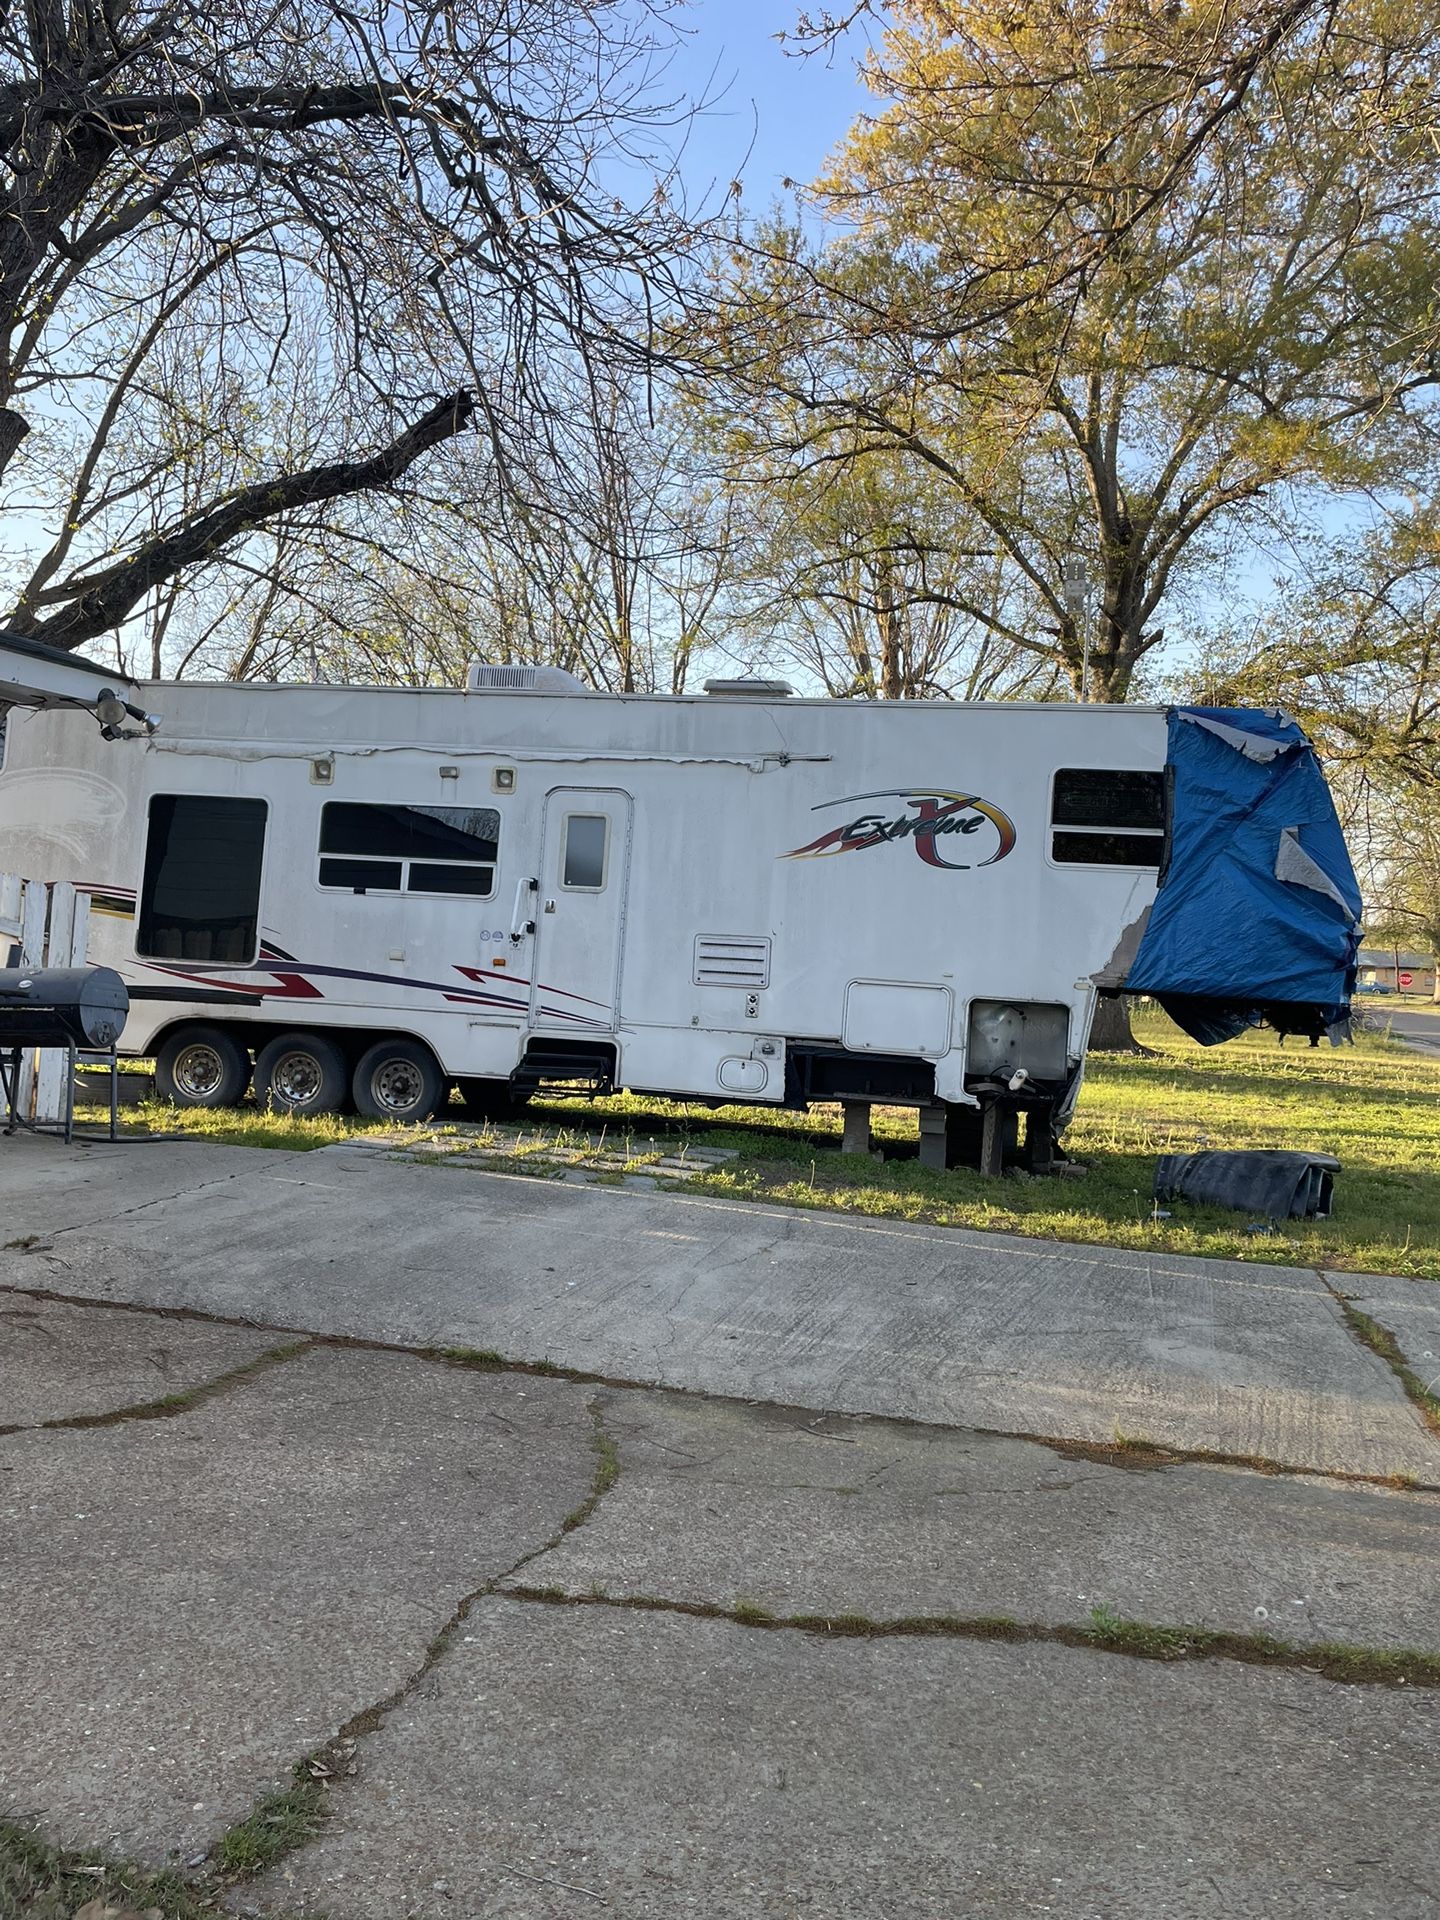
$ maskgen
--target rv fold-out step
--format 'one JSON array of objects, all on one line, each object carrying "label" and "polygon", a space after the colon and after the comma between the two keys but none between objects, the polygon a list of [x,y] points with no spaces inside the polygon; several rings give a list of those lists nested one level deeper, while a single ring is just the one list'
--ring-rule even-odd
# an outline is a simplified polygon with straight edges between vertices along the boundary
[{"label": "rv fold-out step", "polygon": [[615,1050],[610,1043],[539,1040],[532,1042],[511,1078],[511,1086],[516,1092],[532,1093],[547,1087],[563,1086],[596,1094],[614,1090]]}]

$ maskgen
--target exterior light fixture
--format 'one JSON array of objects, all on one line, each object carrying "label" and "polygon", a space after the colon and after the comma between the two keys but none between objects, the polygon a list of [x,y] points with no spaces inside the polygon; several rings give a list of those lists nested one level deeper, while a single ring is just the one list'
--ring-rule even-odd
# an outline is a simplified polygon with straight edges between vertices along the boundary
[{"label": "exterior light fixture", "polygon": [[160,724],[160,716],[147,713],[124,700],[111,688],[101,690],[94,703],[94,711],[100,723],[102,736],[108,740],[138,737],[138,732],[124,730],[124,722],[128,719],[136,722],[145,735],[153,735]]}]

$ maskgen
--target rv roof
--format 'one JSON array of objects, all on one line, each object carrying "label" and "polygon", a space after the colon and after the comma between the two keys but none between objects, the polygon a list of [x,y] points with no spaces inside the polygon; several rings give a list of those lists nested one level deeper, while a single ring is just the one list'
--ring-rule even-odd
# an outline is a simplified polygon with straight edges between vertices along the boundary
[{"label": "rv roof", "polygon": [[[144,684],[170,692],[203,691],[207,693],[332,696],[339,693],[453,699],[490,703],[512,699],[529,705],[546,696],[543,689],[520,690],[489,686],[477,692],[448,686],[402,687],[356,682],[187,681],[153,681]],[[1168,711],[1168,703],[1088,703],[1049,701],[960,701],[926,700],[873,702],[791,694],[772,702],[789,713],[801,707],[853,710],[871,704],[888,711],[934,712],[937,708],[1024,711],[1054,714],[1057,710],[1100,714],[1122,712],[1159,714]],[[598,690],[591,693],[592,701],[628,705],[691,706],[711,709],[728,703],[751,709],[772,703],[749,693],[626,693]]]}]

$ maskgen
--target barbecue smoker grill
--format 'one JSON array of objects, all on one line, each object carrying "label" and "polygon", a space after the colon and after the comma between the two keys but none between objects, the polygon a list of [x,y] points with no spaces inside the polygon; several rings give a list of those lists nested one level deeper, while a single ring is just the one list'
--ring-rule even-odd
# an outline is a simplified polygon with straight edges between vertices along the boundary
[{"label": "barbecue smoker grill", "polygon": [[[110,1072],[110,1138],[117,1137],[116,1045],[129,1013],[129,994],[119,975],[107,968],[0,968],[0,1085],[7,1111],[5,1134],[13,1134],[21,1125],[37,1131],[62,1131],[67,1144],[73,1137],[75,1060],[79,1050],[104,1053]],[[67,1057],[63,1120],[52,1127],[27,1120],[19,1111],[22,1056],[35,1047],[65,1049]]]}]

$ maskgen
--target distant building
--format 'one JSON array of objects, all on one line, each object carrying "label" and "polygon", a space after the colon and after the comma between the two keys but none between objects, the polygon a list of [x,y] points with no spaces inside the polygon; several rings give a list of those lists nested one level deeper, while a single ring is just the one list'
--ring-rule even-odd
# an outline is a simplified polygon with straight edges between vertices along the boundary
[{"label": "distant building", "polygon": [[1395,991],[1430,995],[1434,993],[1436,978],[1436,960],[1431,954],[1387,948],[1363,948],[1358,957],[1358,979],[1361,987],[1378,986]]}]

